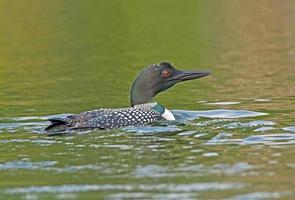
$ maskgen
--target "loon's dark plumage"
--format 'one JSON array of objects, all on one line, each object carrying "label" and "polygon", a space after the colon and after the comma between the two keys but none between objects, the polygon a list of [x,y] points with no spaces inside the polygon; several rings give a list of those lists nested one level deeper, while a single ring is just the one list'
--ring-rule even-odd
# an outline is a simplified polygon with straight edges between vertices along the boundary
[{"label": "loon's dark plumage", "polygon": [[44,130],[52,132],[77,129],[113,129],[131,125],[145,125],[161,119],[171,120],[175,120],[173,114],[167,109],[156,102],[153,101],[153,97],[160,92],[165,90],[171,87],[178,82],[195,79],[209,75],[209,72],[197,71],[181,71],[174,68],[171,64],[163,62],[159,64],[154,64],[142,70],[140,74],[136,78],[133,83],[130,90],[130,94],[131,108],[112,109],[101,109],[84,112],[79,114],[71,115],[65,118],[58,118],[48,119],[53,123]]}]

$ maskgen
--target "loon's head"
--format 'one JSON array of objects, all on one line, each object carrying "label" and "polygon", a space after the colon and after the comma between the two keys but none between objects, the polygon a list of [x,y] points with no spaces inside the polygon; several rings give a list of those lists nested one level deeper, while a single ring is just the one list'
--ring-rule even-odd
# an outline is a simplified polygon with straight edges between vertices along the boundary
[{"label": "loon's head", "polygon": [[143,69],[136,78],[131,86],[130,95],[131,106],[147,103],[152,101],[153,97],[159,93],[166,90],[171,87],[177,83],[184,81],[200,78],[206,76],[210,74],[210,72],[202,71],[186,71],[178,70],[171,65],[171,63],[163,62],[158,64],[154,64]]}]

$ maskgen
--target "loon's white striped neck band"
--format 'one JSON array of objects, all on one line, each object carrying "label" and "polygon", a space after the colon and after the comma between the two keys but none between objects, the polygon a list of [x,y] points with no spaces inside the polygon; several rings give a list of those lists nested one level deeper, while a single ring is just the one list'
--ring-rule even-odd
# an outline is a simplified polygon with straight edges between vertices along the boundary
[{"label": "loon's white striped neck band", "polygon": [[173,114],[167,109],[158,103],[155,103],[157,104],[153,106],[152,109],[153,109],[161,114],[161,116],[167,120],[171,121],[175,120],[175,118]]}]

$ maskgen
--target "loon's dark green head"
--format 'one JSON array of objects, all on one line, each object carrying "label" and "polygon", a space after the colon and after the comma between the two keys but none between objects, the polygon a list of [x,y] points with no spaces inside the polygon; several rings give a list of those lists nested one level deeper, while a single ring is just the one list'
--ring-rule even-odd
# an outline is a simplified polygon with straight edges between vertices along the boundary
[{"label": "loon's dark green head", "polygon": [[136,78],[131,86],[130,95],[131,106],[147,103],[152,101],[153,97],[160,92],[164,91],[171,87],[177,83],[184,81],[200,78],[206,76],[210,74],[210,72],[200,71],[186,71],[178,70],[169,63],[165,62],[158,64],[154,64],[148,67],[143,69]]}]

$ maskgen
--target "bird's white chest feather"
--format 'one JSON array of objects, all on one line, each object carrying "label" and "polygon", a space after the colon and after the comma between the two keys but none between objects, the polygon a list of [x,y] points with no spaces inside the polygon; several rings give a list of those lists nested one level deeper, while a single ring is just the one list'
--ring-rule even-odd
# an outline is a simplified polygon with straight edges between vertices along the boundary
[{"label": "bird's white chest feather", "polygon": [[162,113],[162,117],[166,119],[167,120],[171,121],[175,120],[175,118],[173,114],[167,109],[165,107],[165,110],[163,114]]}]

